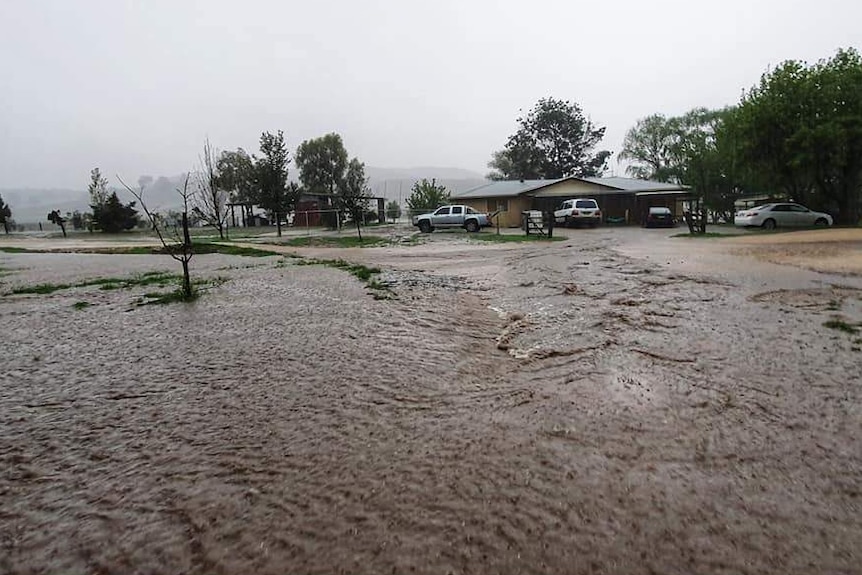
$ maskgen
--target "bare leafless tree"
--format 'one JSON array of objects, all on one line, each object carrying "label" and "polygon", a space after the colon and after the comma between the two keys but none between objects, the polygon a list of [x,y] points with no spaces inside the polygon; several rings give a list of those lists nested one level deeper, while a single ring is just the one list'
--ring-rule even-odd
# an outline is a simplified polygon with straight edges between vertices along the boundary
[{"label": "bare leafless tree", "polygon": [[183,274],[182,294],[184,299],[192,299],[194,295],[190,278],[189,263],[194,254],[189,229],[188,213],[191,194],[188,189],[190,177],[187,173],[182,189],[176,189],[182,199],[183,205],[180,221],[168,221],[160,217],[149,209],[144,201],[144,186],[137,191],[128,186],[118,175],[117,177],[120,182],[137,200],[157,235],[166,253],[182,264]]},{"label": "bare leafless tree", "polygon": [[213,149],[208,138],[205,142],[203,154],[200,160],[200,164],[195,176],[195,185],[196,189],[193,195],[193,211],[203,222],[217,230],[221,239],[225,239],[227,228],[226,224],[228,213],[226,205],[229,197],[229,191],[221,189],[220,176],[218,166],[218,151]]}]

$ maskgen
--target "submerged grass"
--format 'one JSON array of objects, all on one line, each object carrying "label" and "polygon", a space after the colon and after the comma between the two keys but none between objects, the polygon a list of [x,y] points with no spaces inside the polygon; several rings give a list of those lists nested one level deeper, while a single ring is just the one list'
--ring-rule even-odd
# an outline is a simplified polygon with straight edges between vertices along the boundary
[{"label": "submerged grass", "polygon": [[367,287],[375,292],[374,299],[391,299],[391,291],[387,285],[377,280],[374,276],[381,273],[380,268],[366,266],[362,264],[356,264],[340,259],[336,260],[318,259],[299,259],[295,265],[300,265],[304,266],[313,265],[320,265],[343,270],[351,274],[364,283]]},{"label": "submerged grass", "polygon": [[834,318],[827,321],[823,324],[826,328],[835,329],[850,334],[855,334],[859,332],[859,327],[853,325],[839,318]]},{"label": "submerged grass", "polygon": [[339,247],[343,248],[356,247],[374,247],[388,244],[390,242],[386,238],[371,235],[366,236],[361,239],[353,236],[314,236],[296,237],[279,244],[296,247]]},{"label": "submerged grass", "polygon": [[568,238],[558,236],[550,237],[538,235],[518,235],[510,234],[500,235],[488,233],[466,235],[468,238],[486,242],[501,243],[536,242],[564,241]]},{"label": "submerged grass", "polygon": [[[264,257],[282,255],[275,251],[234,245],[228,243],[196,242],[192,246],[194,255],[217,254],[233,255],[251,257]],[[97,248],[83,252],[116,255],[162,255],[170,253],[162,246],[130,246],[128,247],[106,248]]]},{"label": "submerged grass", "polygon": [[735,234],[720,233],[714,232],[709,232],[702,234],[694,234],[687,232],[675,234],[669,237],[675,238],[679,238],[702,239],[711,238],[730,237]]},{"label": "submerged grass", "polygon": [[80,282],[74,284],[64,283],[51,284],[47,283],[19,287],[12,290],[5,295],[24,295],[29,294],[44,295],[63,290],[79,287],[99,286],[102,290],[128,289],[138,286],[159,285],[163,286],[175,282],[181,281],[181,276],[161,271],[155,271],[128,278],[97,278]]},{"label": "submerged grass", "polygon": [[0,247],[0,252],[11,253],[39,253],[39,250],[34,250],[26,248],[17,247],[9,246]]}]

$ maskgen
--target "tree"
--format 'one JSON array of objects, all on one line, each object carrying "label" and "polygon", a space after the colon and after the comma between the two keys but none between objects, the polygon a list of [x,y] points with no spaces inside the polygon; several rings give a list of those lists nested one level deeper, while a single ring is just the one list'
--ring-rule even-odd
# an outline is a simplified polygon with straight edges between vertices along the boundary
[{"label": "tree", "polygon": [[206,224],[218,231],[220,239],[224,239],[226,230],[228,192],[222,188],[221,175],[218,170],[218,155],[207,138],[204,145],[203,155],[200,159],[199,169],[196,173],[196,189],[193,195],[193,212]]},{"label": "tree", "polygon": [[137,212],[134,208],[135,202],[125,205],[119,201],[116,192],[109,192],[107,188],[107,179],[102,176],[98,167],[91,170],[91,181],[88,188],[93,216],[92,220],[94,225],[104,232],[109,233],[115,233],[134,228],[137,224]]},{"label": "tree", "polygon": [[358,237],[362,242],[361,227],[363,215],[366,210],[371,194],[367,184],[368,179],[365,175],[364,164],[354,157],[348,164],[346,175],[339,184],[337,199],[338,208],[350,216],[356,226]]},{"label": "tree", "polygon": [[450,194],[444,186],[436,184],[436,178],[430,181],[423,179],[414,183],[410,195],[406,201],[410,216],[414,215],[424,213],[435,209],[450,202]]},{"label": "tree", "polygon": [[678,176],[673,165],[675,140],[674,119],[668,119],[660,114],[655,114],[638,120],[635,126],[628,131],[624,140],[623,147],[618,156],[618,161],[628,161],[635,162],[626,167],[626,172],[635,178],[665,182],[675,182]]},{"label": "tree", "polygon": [[99,229],[106,233],[117,233],[132,229],[138,224],[137,211],[134,209],[135,201],[125,205],[120,202],[116,192],[111,192],[103,206],[94,206],[93,218]]},{"label": "tree", "polygon": [[243,204],[243,224],[248,226],[252,216],[251,210],[253,205],[258,203],[259,196],[255,181],[255,171],[254,160],[242,147],[236,150],[222,152],[218,159],[216,166],[219,176],[221,187],[230,192],[231,202]]},{"label": "tree", "polygon": [[746,189],[746,182],[750,181],[741,165],[735,117],[736,110],[732,108],[714,110],[696,108],[681,116],[668,118],[661,115],[653,115],[640,120],[627,133],[620,159],[634,161],[627,168],[628,174],[642,178],[688,185],[702,198],[705,206],[715,215],[727,220],[732,219],[735,199]]},{"label": "tree", "polygon": [[390,201],[387,205],[385,210],[386,218],[393,221],[398,220],[401,216],[402,212],[400,204],[396,201]]},{"label": "tree", "polygon": [[284,141],[283,133],[280,129],[275,135],[268,132],[262,133],[260,140],[261,158],[255,157],[255,185],[259,193],[258,204],[272,214],[277,224],[277,236],[282,237],[281,226],[282,217],[292,210],[299,195],[299,187],[294,183],[289,186],[287,181],[289,156]]},{"label": "tree", "polygon": [[296,152],[295,161],[303,188],[309,193],[334,195],[338,190],[339,186],[344,179],[348,166],[348,154],[344,146],[340,135],[336,133],[331,133],[318,138],[307,140],[301,143]]},{"label": "tree", "polygon": [[62,232],[64,237],[67,237],[65,226],[66,220],[61,214],[59,210],[54,210],[48,213],[47,220],[56,225],[60,226]]},{"label": "tree", "polygon": [[10,223],[12,214],[11,209],[5,202],[0,195],[0,220],[4,227],[5,234],[9,235],[9,223]]},{"label": "tree", "polygon": [[86,228],[88,223],[87,220],[88,218],[78,210],[74,210],[69,218],[71,220],[72,224],[74,230],[82,230]]},{"label": "tree", "polygon": [[862,58],[855,49],[838,50],[834,57],[811,66],[799,61],[786,61],[762,77],[760,83],[745,93],[739,106],[738,128],[745,161],[757,175],[759,181],[813,208],[832,212],[837,215],[836,222],[855,225],[859,222],[862,199]]},{"label": "tree", "polygon": [[118,175],[118,179],[125,189],[131,193],[139,203],[152,228],[156,233],[166,253],[175,260],[181,263],[183,271],[183,280],[181,288],[182,299],[188,301],[194,299],[195,295],[190,278],[189,263],[193,256],[194,252],[189,230],[189,203],[191,195],[188,189],[189,177],[187,173],[182,189],[176,189],[182,200],[182,211],[179,220],[159,217],[155,212],[151,212],[144,201],[144,193],[145,189],[143,185],[136,191],[129,187]]},{"label": "tree", "polygon": [[508,140],[503,150],[494,153],[489,166],[495,170],[488,176],[492,179],[555,179],[571,176],[586,177],[599,175],[604,172],[610,151],[600,151],[593,155],[592,151],[604,136],[605,127],[596,128],[577,104],[552,98],[543,98],[525,115],[517,119],[520,128]]},{"label": "tree", "polygon": [[98,167],[96,167],[91,172],[91,181],[88,186],[88,190],[90,197],[90,204],[92,209],[95,210],[97,206],[100,207],[106,203],[109,196],[107,188],[108,181],[102,176]]}]

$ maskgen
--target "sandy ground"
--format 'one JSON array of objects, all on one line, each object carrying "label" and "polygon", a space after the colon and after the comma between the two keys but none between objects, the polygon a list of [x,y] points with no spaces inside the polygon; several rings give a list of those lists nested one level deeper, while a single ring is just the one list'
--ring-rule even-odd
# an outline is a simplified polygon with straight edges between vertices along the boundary
[{"label": "sandy ground", "polygon": [[[92,287],[0,299],[4,369],[0,377],[0,573],[164,573],[536,573],[759,573],[862,572],[862,406],[860,337],[823,326],[836,316],[850,324],[862,322],[862,278],[852,268],[835,275],[769,262],[775,243],[747,244],[755,238],[687,240],[660,230],[602,229],[563,231],[570,239],[552,244],[476,245],[458,234],[435,234],[427,244],[404,248],[289,250],[379,265],[396,298],[376,301],[354,277],[333,268],[295,265],[291,259],[202,255],[193,260],[196,276],[227,279],[192,305],[133,306],[143,289],[105,291]],[[165,257],[62,254],[0,254],[2,287],[175,269]]]},{"label": "sandy ground", "polygon": [[862,228],[844,229],[813,230],[790,233],[748,235],[732,239],[733,245],[738,246],[733,252],[740,255],[752,256],[764,261],[795,266],[822,272],[845,275],[862,275]]}]

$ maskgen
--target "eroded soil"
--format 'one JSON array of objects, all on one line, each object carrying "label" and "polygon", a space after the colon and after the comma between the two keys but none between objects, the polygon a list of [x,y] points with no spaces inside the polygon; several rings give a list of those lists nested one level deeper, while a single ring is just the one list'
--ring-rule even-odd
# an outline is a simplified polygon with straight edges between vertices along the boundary
[{"label": "eroded soil", "polygon": [[[833,276],[733,255],[725,244],[671,240],[665,232],[602,229],[573,231],[568,241],[551,244],[476,245],[453,233],[415,247],[289,251],[379,265],[395,299],[377,301],[357,279],[335,268],[295,265],[291,259],[197,256],[195,274],[227,279],[192,305],[133,306],[140,292],[90,287],[0,298],[4,368],[0,378],[0,572],[178,573],[292,572],[547,573],[762,573],[859,572],[862,529],[861,336],[823,326],[837,316],[850,327],[862,321],[862,282],[855,276]],[[16,285],[173,269],[171,260],[157,256],[1,254],[2,292]]]}]

